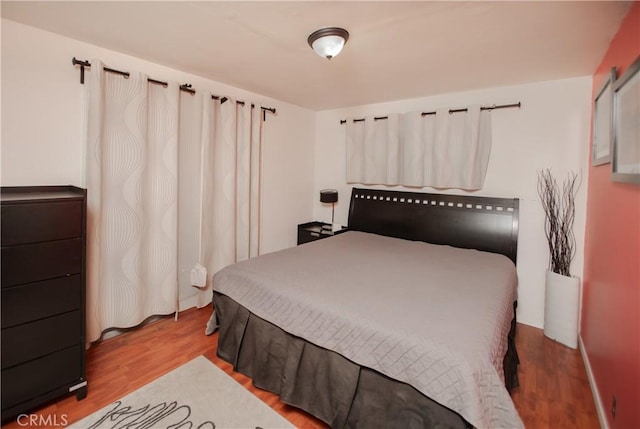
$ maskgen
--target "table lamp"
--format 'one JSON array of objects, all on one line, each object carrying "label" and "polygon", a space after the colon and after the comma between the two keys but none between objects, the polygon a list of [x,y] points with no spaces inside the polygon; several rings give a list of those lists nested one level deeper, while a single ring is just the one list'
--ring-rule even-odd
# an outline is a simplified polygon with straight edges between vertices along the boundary
[{"label": "table lamp", "polygon": [[335,204],[338,200],[338,191],[335,189],[324,189],[320,191],[320,202],[325,203],[332,203],[332,218],[331,227],[333,227],[334,221],[334,216]]}]

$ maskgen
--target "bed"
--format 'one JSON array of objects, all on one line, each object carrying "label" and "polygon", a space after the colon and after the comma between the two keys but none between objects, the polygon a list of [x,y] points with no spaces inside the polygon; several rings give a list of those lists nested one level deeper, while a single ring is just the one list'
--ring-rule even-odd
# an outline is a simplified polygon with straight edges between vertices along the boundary
[{"label": "bed", "polygon": [[523,426],[507,390],[517,385],[518,358],[514,343],[517,278],[515,267],[517,256],[518,200],[354,188],[351,196],[348,231],[335,236],[245,261],[223,269],[214,275],[214,319],[219,327],[218,356],[234,365],[234,369],[251,377],[257,387],[277,393],[283,402],[299,407],[334,427],[387,427],[516,428]]}]

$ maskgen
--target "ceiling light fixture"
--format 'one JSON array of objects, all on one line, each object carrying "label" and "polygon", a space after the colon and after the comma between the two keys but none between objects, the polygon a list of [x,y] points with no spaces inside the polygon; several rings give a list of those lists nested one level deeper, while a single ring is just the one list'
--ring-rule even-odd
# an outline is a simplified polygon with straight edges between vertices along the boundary
[{"label": "ceiling light fixture", "polygon": [[320,56],[325,58],[330,59],[336,56],[341,52],[349,37],[348,31],[342,28],[334,27],[329,27],[320,29],[310,34],[307,40],[312,49]]}]

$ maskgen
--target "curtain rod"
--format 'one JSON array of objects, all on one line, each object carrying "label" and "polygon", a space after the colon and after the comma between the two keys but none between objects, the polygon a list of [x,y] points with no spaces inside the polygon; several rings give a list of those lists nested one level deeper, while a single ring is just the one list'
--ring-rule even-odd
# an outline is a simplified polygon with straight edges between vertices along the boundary
[{"label": "curtain rod", "polygon": [[[71,64],[80,66],[80,83],[84,85],[84,77],[85,67],[91,67],[90,61],[84,60],[79,60],[74,56]],[[129,77],[131,73],[110,68],[104,66],[104,71],[128,77]],[[180,84],[180,90],[191,94],[195,94],[196,90],[192,88],[192,84]],[[160,85],[164,87],[168,86],[167,82],[156,80],[148,77],[148,82]],[[263,114],[263,119],[265,119],[264,114],[267,110],[268,111],[274,114],[276,113],[276,108],[268,107],[261,107]],[[229,98],[225,96],[220,97],[212,94],[211,98],[216,100],[220,99],[221,103],[226,102]],[[235,102],[241,105],[245,105],[245,102],[239,100]],[[252,103],[251,108],[256,107]]]},{"label": "curtain rod", "polygon": [[[521,102],[516,103],[501,105],[481,106],[480,110],[490,110],[506,108],[511,108],[515,107],[520,108],[521,106]],[[450,109],[449,114],[468,111],[468,108],[461,108],[459,109]],[[434,115],[437,113],[434,111],[430,112],[422,112],[421,115],[424,116],[430,115]],[[374,120],[388,119],[388,116],[379,116],[374,118]],[[353,122],[361,122],[365,121],[365,118],[352,119]],[[340,124],[344,124],[348,121],[345,119],[340,120]]]}]

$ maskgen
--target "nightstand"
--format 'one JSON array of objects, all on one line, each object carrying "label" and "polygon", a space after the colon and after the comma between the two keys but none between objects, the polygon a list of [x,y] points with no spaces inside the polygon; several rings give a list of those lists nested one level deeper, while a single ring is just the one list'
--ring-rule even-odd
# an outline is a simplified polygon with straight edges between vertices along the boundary
[{"label": "nightstand", "polygon": [[317,221],[313,221],[308,223],[298,224],[297,243],[298,245],[321,239],[329,237],[347,231],[347,227],[342,227],[341,231],[331,232],[331,224]]}]

